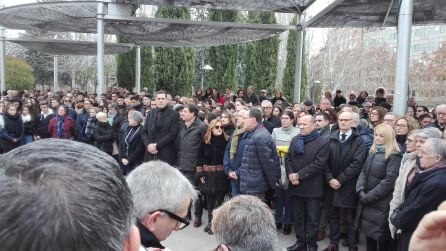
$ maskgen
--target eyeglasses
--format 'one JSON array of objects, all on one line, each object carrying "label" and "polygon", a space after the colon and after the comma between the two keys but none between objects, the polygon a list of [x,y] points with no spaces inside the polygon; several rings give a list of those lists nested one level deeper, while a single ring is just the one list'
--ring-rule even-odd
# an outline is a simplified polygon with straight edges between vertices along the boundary
[{"label": "eyeglasses", "polygon": [[223,126],[214,126],[214,128],[218,130],[223,128],[221,127]]},{"label": "eyeglasses", "polygon": [[[224,250],[222,246],[222,244],[218,245],[214,250],[215,251],[220,251]],[[230,251],[232,250],[227,246],[225,244],[226,249]]]},{"label": "eyeglasses", "polygon": [[157,211],[167,214],[169,217],[177,221],[178,223],[177,227],[178,227],[179,230],[181,230],[187,227],[190,223],[187,217],[187,215],[185,218],[181,218],[181,217],[167,210],[161,209],[157,210],[156,210],[150,213],[151,214]]}]

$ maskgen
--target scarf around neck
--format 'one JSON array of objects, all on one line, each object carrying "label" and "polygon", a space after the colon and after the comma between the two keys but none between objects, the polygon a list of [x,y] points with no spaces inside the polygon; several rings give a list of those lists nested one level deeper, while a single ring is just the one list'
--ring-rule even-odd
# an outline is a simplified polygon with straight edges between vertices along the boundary
[{"label": "scarf around neck", "polygon": [[231,140],[230,151],[230,159],[233,160],[237,151],[238,144],[240,135],[241,135],[246,132],[245,131],[245,130],[241,128],[236,128],[233,134],[233,136]]},{"label": "scarf around neck", "polygon": [[64,128],[63,130],[64,122],[65,118],[63,116],[57,115],[56,119],[57,121],[56,128],[57,134],[57,138],[63,138],[63,136]]},{"label": "scarf around neck", "polygon": [[299,156],[303,155],[304,153],[304,144],[310,142],[314,140],[319,136],[319,132],[316,130],[313,131],[313,132],[308,135],[302,136],[304,135],[298,135],[295,143],[293,147],[294,153]]}]

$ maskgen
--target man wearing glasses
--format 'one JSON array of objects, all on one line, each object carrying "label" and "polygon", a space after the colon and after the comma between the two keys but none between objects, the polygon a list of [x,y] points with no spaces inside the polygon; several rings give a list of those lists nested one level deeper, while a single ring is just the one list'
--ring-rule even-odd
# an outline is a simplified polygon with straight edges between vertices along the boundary
[{"label": "man wearing glasses", "polygon": [[127,182],[130,188],[133,198],[134,208],[137,218],[137,225],[140,231],[141,243],[144,247],[160,248],[164,250],[164,246],[160,242],[168,238],[173,231],[177,231],[183,229],[189,225],[189,221],[187,217],[189,205],[198,195],[186,177],[182,175],[179,171],[163,161],[150,161],[139,166],[130,173],[127,178]]},{"label": "man wearing glasses", "polygon": [[435,110],[436,114],[436,121],[427,126],[428,127],[433,127],[437,128],[441,131],[443,132],[445,127],[446,121],[446,104],[441,104],[437,106]]}]

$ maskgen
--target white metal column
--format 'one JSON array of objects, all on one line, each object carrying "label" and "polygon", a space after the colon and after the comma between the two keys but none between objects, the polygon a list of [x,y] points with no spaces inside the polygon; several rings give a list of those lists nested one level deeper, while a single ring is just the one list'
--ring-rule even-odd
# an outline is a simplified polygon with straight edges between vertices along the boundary
[{"label": "white metal column", "polygon": [[97,27],[97,78],[98,82],[97,93],[100,94],[105,93],[105,83],[104,79],[105,77],[104,54],[104,34],[105,24],[104,20],[105,12],[105,4],[102,0],[98,0]]},{"label": "white metal column", "polygon": [[298,18],[298,24],[296,28],[296,52],[295,73],[294,94],[294,96],[293,101],[297,103],[301,102],[300,98],[301,86],[302,64],[303,42],[303,28],[301,24],[301,16],[299,13]]},{"label": "white metal column", "polygon": [[395,86],[394,100],[393,107],[393,112],[398,115],[404,115],[407,108],[408,91],[409,81],[408,70],[409,72],[410,55],[411,37],[412,27],[413,5],[413,0],[401,0],[401,4],[400,9],[398,23],[398,37],[396,69]]},{"label": "white metal column", "polygon": [[[5,28],[1,26],[0,27],[0,98],[3,94],[3,93],[6,89],[6,68],[5,49],[6,43],[5,32]],[[4,1],[0,0],[0,9],[4,8],[3,2]]]},{"label": "white metal column", "polygon": [[138,46],[136,48],[136,56],[135,73],[135,82],[136,92],[138,95],[141,91],[141,48],[142,47]]}]

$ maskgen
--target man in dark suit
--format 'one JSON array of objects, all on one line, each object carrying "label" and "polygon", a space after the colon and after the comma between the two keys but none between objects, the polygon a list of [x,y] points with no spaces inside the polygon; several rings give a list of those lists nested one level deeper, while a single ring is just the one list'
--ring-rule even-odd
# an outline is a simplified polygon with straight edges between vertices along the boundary
[{"label": "man in dark suit", "polygon": [[177,161],[177,150],[175,146],[175,141],[178,135],[180,119],[179,118],[179,114],[168,106],[169,101],[167,98],[167,92],[161,90],[156,93],[156,98],[157,108],[153,110],[148,114],[144,124],[142,138],[147,150],[145,154],[145,161],[156,160],[161,160],[175,166]]},{"label": "man in dark suit", "polygon": [[315,119],[310,115],[304,115],[299,120],[299,124],[300,134],[292,139],[286,159],[286,170],[291,186],[289,187],[290,199],[293,206],[294,222],[297,242],[294,245],[287,248],[288,251],[302,251],[306,250],[317,251],[317,237],[319,222],[321,204],[324,191],[324,173],[326,169],[329,156],[329,143],[327,137],[320,136],[315,127]]}]

